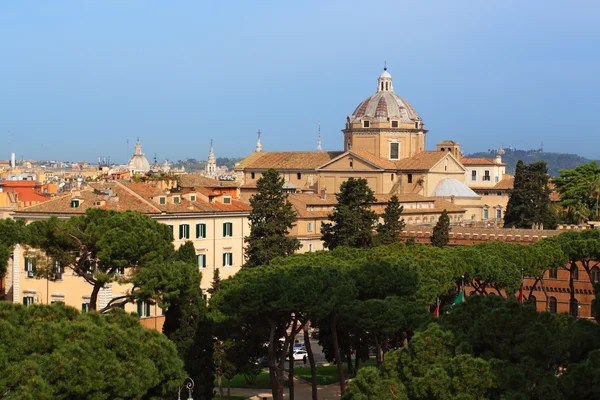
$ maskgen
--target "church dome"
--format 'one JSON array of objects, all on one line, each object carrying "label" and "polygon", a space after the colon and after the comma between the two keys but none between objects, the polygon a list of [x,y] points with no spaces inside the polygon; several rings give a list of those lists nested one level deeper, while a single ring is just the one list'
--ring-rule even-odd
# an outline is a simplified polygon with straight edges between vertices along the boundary
[{"label": "church dome", "polygon": [[141,144],[138,138],[138,142],[136,143],[134,155],[131,158],[128,163],[128,170],[137,173],[145,173],[150,171],[150,165],[148,161],[142,152],[142,148]]},{"label": "church dome", "polygon": [[409,103],[394,92],[392,82],[392,78],[386,67],[378,80],[377,92],[360,103],[349,118],[349,122],[356,123],[366,119],[375,122],[383,122],[391,120],[397,120],[403,123],[408,123],[413,124],[417,122],[420,124],[421,119],[413,108]]},{"label": "church dome", "polygon": [[451,178],[443,178],[437,185],[432,193],[432,197],[451,197],[453,196],[457,198],[474,197],[480,197],[476,193],[463,183],[455,179]]}]

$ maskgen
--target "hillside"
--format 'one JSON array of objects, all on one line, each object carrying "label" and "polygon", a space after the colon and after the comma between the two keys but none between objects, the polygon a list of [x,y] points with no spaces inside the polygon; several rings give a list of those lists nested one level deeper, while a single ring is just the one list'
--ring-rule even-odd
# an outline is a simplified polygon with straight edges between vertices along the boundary
[{"label": "hillside", "polygon": [[[527,164],[539,161],[546,161],[550,176],[559,176],[559,170],[564,169],[572,169],[581,164],[589,163],[593,160],[582,157],[575,154],[562,153],[544,152],[540,150],[520,150],[505,148],[505,152],[502,156],[503,161],[507,163],[507,173],[514,174],[516,163],[520,160]],[[496,150],[491,150],[484,152],[477,152],[466,155],[466,157],[478,157],[493,158],[496,154]]]},{"label": "hillside", "polygon": [[[191,172],[204,170],[206,162],[206,160],[197,160],[192,158],[185,160],[179,160],[173,163],[174,168],[179,168],[184,165],[186,172]],[[243,159],[241,158],[237,158],[217,157],[216,161],[218,167],[225,166],[230,170],[236,163]]]}]

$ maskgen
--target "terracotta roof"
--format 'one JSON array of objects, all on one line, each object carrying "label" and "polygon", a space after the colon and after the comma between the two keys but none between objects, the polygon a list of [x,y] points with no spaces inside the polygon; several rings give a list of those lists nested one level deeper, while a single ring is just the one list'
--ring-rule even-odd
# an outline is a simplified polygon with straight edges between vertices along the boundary
[{"label": "terracotta roof", "polygon": [[397,168],[395,161],[386,160],[376,156],[371,153],[367,151],[361,150],[353,150],[349,152],[361,158],[370,163],[378,166],[383,169],[389,169],[396,170]]},{"label": "terracotta roof", "polygon": [[238,187],[240,183],[233,181],[222,181],[215,179],[210,178],[195,174],[183,174],[178,177],[179,181],[179,185],[182,187],[196,187],[194,188],[203,187]]},{"label": "terracotta roof", "polygon": [[494,187],[495,190],[508,190],[513,189],[514,185],[514,176],[508,175],[508,177],[505,173],[505,175],[501,181],[497,183]]},{"label": "terracotta roof", "polygon": [[461,158],[460,161],[463,165],[497,165],[506,166],[506,163],[501,163],[497,164],[494,160],[495,159],[481,158],[468,158],[464,157],[466,158]]},{"label": "terracotta roof", "polygon": [[298,169],[313,170],[344,153],[342,152],[255,152],[240,162],[234,169],[267,169],[271,168],[280,169],[291,169],[296,170]]},{"label": "terracotta roof", "polygon": [[405,170],[429,170],[432,168],[446,156],[450,153],[445,152],[433,151],[423,151],[412,156],[412,157],[400,160],[395,163],[398,169]]},{"label": "terracotta roof", "polygon": [[[144,183],[130,183],[126,185],[119,182],[107,182],[105,183],[90,183],[88,187],[80,191],[76,196],[70,194],[52,199],[44,203],[29,207],[17,212],[27,214],[63,214],[82,215],[89,208],[99,208],[117,211],[124,211],[128,210],[140,212],[146,214],[175,213],[222,212],[250,211],[250,207],[246,204],[232,199],[230,204],[226,204],[215,202],[208,203],[200,200],[194,201],[181,200],[178,204],[167,204],[161,205],[146,198],[165,193],[155,187]],[[79,207],[75,208],[71,207],[72,199],[81,199]],[[112,197],[108,193],[108,189],[112,190]]]}]

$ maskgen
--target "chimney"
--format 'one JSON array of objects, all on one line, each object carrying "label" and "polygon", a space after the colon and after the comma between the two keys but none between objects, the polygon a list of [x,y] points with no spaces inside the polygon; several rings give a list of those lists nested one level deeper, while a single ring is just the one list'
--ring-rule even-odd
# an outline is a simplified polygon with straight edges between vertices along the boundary
[{"label": "chimney", "polygon": [[455,197],[453,194],[450,198],[451,203],[454,204],[455,202]]},{"label": "chimney", "polygon": [[327,197],[326,190],[327,189],[322,189],[321,191],[320,198],[324,200],[326,200],[326,195]]},{"label": "chimney", "polygon": [[495,158],[495,164],[500,164],[502,163],[502,159],[501,154],[497,154]]}]

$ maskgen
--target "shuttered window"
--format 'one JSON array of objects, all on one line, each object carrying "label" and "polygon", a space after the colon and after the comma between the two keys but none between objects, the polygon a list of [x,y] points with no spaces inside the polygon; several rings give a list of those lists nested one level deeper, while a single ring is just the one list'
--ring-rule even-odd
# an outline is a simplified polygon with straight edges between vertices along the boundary
[{"label": "shuttered window", "polygon": [[200,223],[196,224],[196,238],[206,238],[206,224],[204,223]]},{"label": "shuttered window", "polygon": [[225,222],[227,223],[223,223],[223,237],[231,237],[232,235],[232,223],[230,222]]},{"label": "shuttered window", "polygon": [[204,254],[199,254],[201,255],[197,255],[198,265],[201,268],[205,268],[206,266],[206,255]]},{"label": "shuttered window", "polygon": [[180,224],[179,227],[179,239],[189,239],[189,224]]},{"label": "shuttered window", "polygon": [[227,253],[223,253],[223,266],[225,267],[234,265],[233,264],[233,260],[232,253],[230,252],[225,252]]}]

